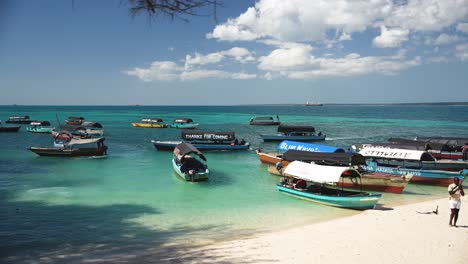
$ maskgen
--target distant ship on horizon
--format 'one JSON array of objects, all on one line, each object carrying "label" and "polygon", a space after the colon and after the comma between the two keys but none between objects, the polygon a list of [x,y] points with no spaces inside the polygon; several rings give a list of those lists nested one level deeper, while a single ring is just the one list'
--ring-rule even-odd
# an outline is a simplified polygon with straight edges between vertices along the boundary
[{"label": "distant ship on horizon", "polygon": [[311,102],[307,101],[305,105],[306,106],[323,106],[323,104],[321,103],[315,102]]}]

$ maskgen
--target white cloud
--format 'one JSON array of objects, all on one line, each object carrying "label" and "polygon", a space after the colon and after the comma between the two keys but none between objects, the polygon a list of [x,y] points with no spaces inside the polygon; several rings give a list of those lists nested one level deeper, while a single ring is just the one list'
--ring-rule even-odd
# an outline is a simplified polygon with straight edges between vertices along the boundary
[{"label": "white cloud", "polygon": [[375,38],[374,38],[373,42],[374,46],[381,48],[386,48],[399,47],[403,42],[408,40],[408,38],[409,30],[399,29],[401,28],[388,29],[384,26],[381,26],[381,34]]},{"label": "white cloud", "polygon": [[456,35],[450,35],[443,33],[442,33],[435,39],[434,44],[437,45],[445,45],[450,44],[456,42],[458,42],[460,39],[461,38]]},{"label": "white cloud", "polygon": [[464,33],[468,33],[468,23],[459,23],[456,28],[458,32],[459,31]]},{"label": "white cloud", "polygon": [[456,56],[462,61],[468,61],[468,43],[463,43],[465,44],[460,44],[456,46]]},{"label": "white cloud", "polygon": [[228,50],[212,53],[205,55],[200,54],[195,52],[195,55],[186,55],[185,64],[185,68],[189,68],[195,65],[200,65],[213,64],[218,63],[227,57],[232,57],[237,61],[243,63],[252,62],[250,61],[255,61],[253,54],[248,50],[244,48],[235,47]]},{"label": "white cloud", "polygon": [[141,68],[137,68],[137,67],[132,70],[127,71],[123,72],[131,76],[135,76],[142,80],[147,82],[157,80],[161,80],[166,81],[178,79],[179,72],[182,72],[183,68],[178,66],[175,62],[169,61],[156,61],[151,64],[149,68],[145,69]]},{"label": "white cloud", "polygon": [[310,67],[313,56],[311,55],[312,47],[308,45],[301,44],[297,44],[293,45],[290,43],[284,47],[273,50],[269,55],[265,56],[259,58],[259,62],[258,68],[262,70],[269,71],[296,70],[301,69],[305,67]]}]

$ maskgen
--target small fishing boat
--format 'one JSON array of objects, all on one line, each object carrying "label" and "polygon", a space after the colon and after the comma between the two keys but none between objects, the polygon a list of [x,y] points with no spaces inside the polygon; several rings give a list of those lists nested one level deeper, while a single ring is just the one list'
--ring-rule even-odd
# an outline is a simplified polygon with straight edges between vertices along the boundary
[{"label": "small fishing boat", "polygon": [[388,143],[397,145],[399,146],[394,148],[403,148],[419,150],[424,150],[430,152],[435,158],[440,159],[463,159],[462,147],[467,141],[468,143],[468,138],[439,137],[423,137],[421,138],[410,139],[396,138],[392,138],[388,139]]},{"label": "small fishing boat", "polygon": [[1,121],[0,122],[0,132],[10,133],[14,132],[18,132],[21,127],[22,126],[2,126]]},{"label": "small fishing boat", "polygon": [[278,134],[262,134],[260,135],[264,141],[280,141],[284,140],[303,141],[312,141],[325,140],[326,135],[322,134],[322,131],[315,135],[315,128],[311,126],[300,126],[284,125],[280,125],[277,130]]},{"label": "small fishing boat", "polygon": [[432,170],[436,170],[459,171],[464,169],[468,169],[468,161],[458,160],[450,160],[446,159],[436,160],[429,152],[425,151],[392,148],[370,147],[365,147],[358,152],[367,158],[376,162],[379,166],[394,167],[399,167],[413,169]]},{"label": "small fishing boat", "polygon": [[276,121],[270,116],[252,117],[250,120],[249,124],[252,125],[266,125],[277,126],[281,124],[280,120],[278,115],[276,115]]},{"label": "small fishing boat", "polygon": [[178,141],[161,141],[153,140],[151,141],[157,150],[173,150],[176,145],[182,142],[190,143],[196,148],[200,150],[246,150],[250,149],[250,144],[244,141],[243,139],[239,141],[235,136],[235,132],[206,132],[198,131],[194,132],[186,131],[182,131],[181,136],[182,140]]},{"label": "small fishing boat", "polygon": [[[86,126],[74,125],[66,124],[64,125],[60,125],[59,128],[60,131],[68,131],[74,135],[77,135],[81,137],[102,137],[104,134],[104,130],[99,128],[99,126],[94,127],[92,126]],[[95,123],[98,124],[100,123]]]},{"label": "small fishing boat", "polygon": [[[67,132],[63,132],[54,140],[54,147],[33,147],[27,148],[31,151],[41,156],[53,156],[70,157],[93,156],[103,156],[107,155],[107,146],[104,145],[105,138],[78,139],[76,139],[70,134],[66,135],[68,136],[63,135]],[[91,145],[96,143],[96,147],[81,147],[77,148],[76,146]]]},{"label": "small fishing boat", "polygon": [[28,127],[25,129],[29,132],[38,133],[50,133],[52,132],[54,128],[49,126],[51,125],[50,122],[46,121],[35,121],[30,123],[30,127]]},{"label": "small fishing boat", "polygon": [[208,179],[209,172],[207,164],[207,160],[205,156],[197,149],[189,143],[183,142],[175,146],[173,153],[173,157],[172,162],[174,171],[176,172],[178,176],[187,181],[202,181]]},{"label": "small fishing boat", "polygon": [[180,119],[175,119],[173,123],[169,126],[172,128],[185,129],[194,129],[198,127],[199,125],[198,123],[194,123],[194,122],[192,119],[188,118],[178,118]]},{"label": "small fishing boat", "polygon": [[67,120],[65,120],[65,124],[72,125],[74,125],[81,126],[85,119],[84,117],[73,116],[69,116]]},{"label": "small fishing boat", "polygon": [[345,178],[353,178],[357,181],[360,181],[361,175],[357,170],[347,167],[326,166],[310,163],[306,163],[298,161],[294,161],[288,165],[284,172],[285,176],[294,178],[296,182],[290,182],[288,178],[282,178],[281,183],[277,185],[277,190],[301,199],[306,199],[315,202],[337,207],[362,210],[369,209],[373,209],[381,197],[381,194],[376,194],[359,191],[352,191],[339,188],[338,183]]},{"label": "small fishing boat", "polygon": [[29,124],[34,121],[37,121],[35,120],[31,120],[29,116],[12,116],[5,122],[7,123],[24,124]]},{"label": "small fishing boat", "polygon": [[132,127],[151,128],[167,128],[168,126],[168,124],[164,124],[162,119],[160,118],[143,118],[140,123],[132,123]]}]

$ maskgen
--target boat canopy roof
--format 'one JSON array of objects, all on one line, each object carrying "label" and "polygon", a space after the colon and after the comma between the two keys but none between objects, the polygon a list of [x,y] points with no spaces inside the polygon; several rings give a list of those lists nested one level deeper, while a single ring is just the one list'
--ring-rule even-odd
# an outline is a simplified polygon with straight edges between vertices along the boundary
[{"label": "boat canopy roof", "polygon": [[393,148],[413,150],[417,150],[424,151],[426,150],[427,144],[429,144],[430,149],[442,151],[447,150],[448,152],[451,148],[446,145],[442,144],[424,142],[406,139],[390,138],[389,142],[377,143],[367,143],[357,144],[356,147],[360,149],[367,147]]},{"label": "boat canopy roof", "polygon": [[313,144],[294,141],[290,141],[286,140],[281,142],[278,146],[278,150],[281,151],[292,150],[296,150],[314,152],[333,152],[338,153],[345,152],[345,150],[344,149],[331,146],[324,145],[318,144]]},{"label": "boat canopy roof", "polygon": [[235,140],[235,133],[233,132],[202,132],[182,131],[181,134],[181,138],[184,140],[196,140],[215,141],[230,141]]},{"label": "boat canopy roof", "polygon": [[437,143],[444,144],[457,147],[458,146],[462,146],[466,143],[468,143],[468,138],[464,137],[417,137],[416,140],[421,141],[423,141],[431,143]]},{"label": "boat canopy roof", "polygon": [[84,117],[74,116],[70,116],[69,115],[68,120],[85,120],[85,118]]},{"label": "boat canopy roof", "polygon": [[264,116],[260,117],[254,117],[253,119],[257,121],[272,121],[274,120],[273,117],[269,117],[268,115],[268,117]]},{"label": "boat canopy roof", "polygon": [[189,143],[183,142],[178,144],[177,144],[174,150],[174,155],[180,157],[180,160],[183,161],[185,155],[192,154],[192,153],[195,154],[205,161],[207,160],[205,156],[196,148],[191,144]]},{"label": "boat canopy roof", "polygon": [[160,118],[144,118],[140,121],[144,122],[155,123],[159,123],[164,121]]},{"label": "boat canopy roof", "polygon": [[280,132],[315,132],[315,128],[312,126],[303,126],[285,125],[280,125],[277,131]]},{"label": "boat canopy roof", "polygon": [[332,166],[328,166],[320,165],[312,163],[307,163],[299,161],[294,161],[286,167],[284,173],[285,175],[304,180],[313,182],[324,183],[336,183],[340,181],[340,177],[361,177],[361,174],[357,170],[347,167]]},{"label": "boat canopy roof", "polygon": [[435,158],[429,153],[425,151],[413,150],[393,148],[371,147],[365,147],[358,152],[366,157],[381,158],[388,159],[401,160],[424,161],[435,161]]},{"label": "boat canopy roof", "polygon": [[26,115],[24,116],[12,116],[8,118],[10,119],[30,119],[30,117]]},{"label": "boat canopy roof", "polygon": [[98,138],[81,139],[77,139],[73,138],[66,144],[70,146],[72,145],[87,144],[102,142],[106,139],[104,137],[100,137]]},{"label": "boat canopy roof", "polygon": [[29,124],[32,126],[49,126],[51,125],[49,121],[34,121]]},{"label": "boat canopy roof", "polygon": [[193,121],[192,119],[188,118],[177,118],[179,119],[175,119],[174,122],[175,123],[192,123]]},{"label": "boat canopy roof", "polygon": [[293,150],[289,150],[283,153],[282,159],[288,161],[296,161],[313,162],[328,165],[342,166],[357,165],[365,165],[366,161],[365,157],[360,154],[356,153],[332,153],[312,152]]}]

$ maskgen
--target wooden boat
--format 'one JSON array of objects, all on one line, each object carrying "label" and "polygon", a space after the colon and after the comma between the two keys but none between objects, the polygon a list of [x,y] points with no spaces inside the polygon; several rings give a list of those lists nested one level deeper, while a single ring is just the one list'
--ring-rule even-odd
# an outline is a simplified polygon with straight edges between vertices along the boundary
[{"label": "wooden boat", "polygon": [[280,125],[277,130],[278,134],[262,134],[260,135],[264,141],[281,141],[285,140],[302,141],[312,141],[325,140],[326,135],[324,135],[320,132],[317,134],[315,134],[315,128],[311,126],[292,126]]},{"label": "wooden boat", "polygon": [[74,125],[78,126],[82,125],[82,124],[84,121],[85,120],[84,117],[73,116],[69,116],[67,120],[65,120],[65,124],[70,125]]},{"label": "wooden boat", "polygon": [[[316,152],[337,153],[344,153],[345,151],[344,149],[331,146],[316,144],[307,143],[292,141],[285,140],[278,145],[278,151],[283,152],[289,150],[295,150],[307,152]],[[256,152],[261,162],[267,164],[275,164],[282,159],[283,153],[267,153],[263,152],[259,149],[257,149]]]},{"label": "wooden boat", "polygon": [[[70,140],[59,141],[59,136],[54,143],[55,147],[33,147],[27,148],[31,151],[41,156],[55,156],[68,157],[91,156],[103,156],[107,155],[107,146],[104,145],[104,138],[80,139],[75,139],[71,138]],[[96,147],[83,147],[77,148],[74,146],[80,145],[84,145],[86,144],[96,144]]]},{"label": "wooden boat", "polygon": [[176,145],[182,142],[190,143],[196,148],[200,150],[247,150],[250,148],[250,144],[244,140],[238,141],[235,136],[235,132],[208,132],[196,131],[198,132],[183,131],[181,134],[182,141],[163,141],[151,140],[156,149],[161,150],[173,150]]},{"label": "wooden boat", "polygon": [[25,129],[29,132],[38,133],[50,133],[52,132],[54,128],[49,126],[51,125],[50,122],[46,121],[35,121],[30,123],[30,127],[28,127]]},{"label": "wooden boat", "polygon": [[185,129],[194,129],[199,126],[199,124],[194,122],[192,119],[188,118],[178,118],[180,119],[175,119],[173,123],[169,126],[172,128]]},{"label": "wooden boat", "polygon": [[176,172],[178,176],[187,181],[202,181],[208,179],[209,173],[206,157],[197,149],[189,143],[184,143],[184,142],[177,145],[174,149],[172,162],[174,171]]},{"label": "wooden boat", "polygon": [[29,124],[36,120],[31,120],[29,116],[12,116],[6,121],[4,122],[8,123],[23,124]]},{"label": "wooden boat", "polygon": [[[287,178],[282,178],[281,183],[277,185],[277,189],[281,192],[294,196],[301,199],[306,199],[315,202],[337,207],[362,210],[369,209],[373,209],[381,197],[381,194],[375,194],[359,191],[352,191],[338,188],[338,183],[345,178],[354,178],[360,182],[361,174],[357,170],[347,167],[325,166],[295,161],[288,165],[284,172],[287,177],[291,177],[298,180],[296,183],[291,184]],[[332,188],[330,184],[336,185]]]},{"label": "wooden boat", "polygon": [[376,162],[366,161],[367,165],[359,166],[367,172],[375,172],[396,175],[405,175],[409,174],[413,175],[411,182],[415,183],[432,185],[443,186],[447,186],[453,182],[453,178],[458,178],[462,182],[467,175],[468,177],[468,169],[462,170],[458,172],[454,172],[438,170],[427,170],[396,167],[379,166]]},{"label": "wooden boat", "polygon": [[168,124],[164,124],[162,119],[160,118],[143,118],[140,123],[132,123],[132,127],[151,128],[167,128],[168,126]]},{"label": "wooden boat", "polygon": [[358,152],[368,159],[371,159],[376,162],[379,166],[394,167],[399,167],[413,169],[432,170],[436,170],[459,171],[464,169],[468,169],[468,161],[458,160],[450,160],[446,159],[436,160],[429,152],[423,151],[392,148],[370,147],[365,147]]},{"label": "wooden boat", "polygon": [[277,119],[276,122],[273,118],[273,117],[268,116],[254,117],[251,118],[249,124],[252,125],[266,125],[277,126],[281,124],[280,119],[279,121],[279,117],[277,114],[276,119]]}]

